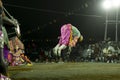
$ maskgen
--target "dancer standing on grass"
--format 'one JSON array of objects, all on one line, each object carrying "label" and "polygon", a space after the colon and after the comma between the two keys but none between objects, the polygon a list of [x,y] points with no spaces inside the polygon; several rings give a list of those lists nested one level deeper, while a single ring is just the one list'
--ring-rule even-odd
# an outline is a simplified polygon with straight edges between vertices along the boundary
[{"label": "dancer standing on grass", "polygon": [[61,34],[59,42],[55,47],[53,50],[54,54],[59,58],[60,61],[61,57],[61,51],[67,48],[67,46],[71,47],[75,47],[77,42],[78,42],[78,40],[82,41],[83,39],[83,37],[80,32],[76,27],[71,24],[66,24],[62,26],[61,29]]}]

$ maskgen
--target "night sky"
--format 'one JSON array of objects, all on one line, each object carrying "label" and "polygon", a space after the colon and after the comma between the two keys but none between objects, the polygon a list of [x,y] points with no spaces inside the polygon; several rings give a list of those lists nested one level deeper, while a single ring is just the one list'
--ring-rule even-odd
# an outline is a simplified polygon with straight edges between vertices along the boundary
[{"label": "night sky", "polygon": [[[102,41],[104,38],[105,17],[105,11],[102,7],[102,1],[104,0],[4,0],[4,5],[5,7],[11,15],[19,21],[21,30],[21,35],[22,33],[21,39],[24,40],[56,40],[57,38],[60,34],[60,28],[63,24],[70,23],[77,27],[80,31],[81,33],[84,37],[84,41],[86,42],[90,40],[97,41]],[[108,35],[110,38],[111,36],[111,40],[114,40],[115,32],[115,24],[109,24]],[[119,34],[120,36],[120,33]]]}]

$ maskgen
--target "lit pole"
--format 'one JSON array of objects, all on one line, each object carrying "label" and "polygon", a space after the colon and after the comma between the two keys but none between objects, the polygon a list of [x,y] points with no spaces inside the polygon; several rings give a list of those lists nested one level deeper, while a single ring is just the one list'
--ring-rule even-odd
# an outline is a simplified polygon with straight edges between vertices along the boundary
[{"label": "lit pole", "polygon": [[[105,0],[104,5],[103,3],[104,8],[108,10],[108,9],[112,8],[116,8],[116,15],[115,26],[116,24],[115,29],[115,40],[117,43],[118,39],[118,16],[120,3],[120,0]],[[108,39],[107,38],[107,34],[108,22],[109,22],[108,17],[108,11],[106,11],[106,20],[105,31],[104,40]]]},{"label": "lit pole", "polygon": [[106,42],[107,38],[107,34],[108,22],[108,11],[111,7],[111,4],[109,0],[105,0],[105,3],[104,1],[103,6],[106,10],[106,15],[105,26],[104,39]]},{"label": "lit pole", "polygon": [[117,7],[116,12],[116,29],[115,40],[117,43],[118,39],[118,15],[119,9]]},{"label": "lit pole", "polygon": [[105,26],[105,30],[104,34],[105,32],[104,37],[105,42],[107,39],[107,34],[108,22],[108,11],[106,11],[106,17]]},{"label": "lit pole", "polygon": [[116,22],[115,20],[116,24],[115,22],[116,27],[114,28],[116,28],[115,31],[116,29],[115,33],[116,31],[115,36],[115,40],[117,43],[118,39],[118,16],[119,12],[120,0],[112,0],[113,6],[114,7],[116,8]]}]

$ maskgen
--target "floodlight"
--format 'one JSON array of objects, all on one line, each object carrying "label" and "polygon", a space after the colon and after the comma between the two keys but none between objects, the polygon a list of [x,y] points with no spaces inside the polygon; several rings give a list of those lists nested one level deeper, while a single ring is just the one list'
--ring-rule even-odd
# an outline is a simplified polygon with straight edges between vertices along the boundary
[{"label": "floodlight", "polygon": [[110,9],[112,7],[111,2],[110,0],[105,0],[104,4],[103,2],[103,7],[106,9]]},{"label": "floodlight", "polygon": [[112,0],[111,3],[112,1],[112,6],[118,8],[120,5],[120,0]]}]

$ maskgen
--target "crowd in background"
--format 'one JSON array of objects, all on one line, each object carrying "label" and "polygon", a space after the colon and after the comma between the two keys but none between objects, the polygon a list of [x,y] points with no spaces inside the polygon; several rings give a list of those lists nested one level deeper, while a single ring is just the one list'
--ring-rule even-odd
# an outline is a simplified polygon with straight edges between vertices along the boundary
[{"label": "crowd in background", "polygon": [[[77,47],[73,47],[71,53],[68,48],[62,51],[62,58],[64,62],[85,62],[83,61],[88,62],[99,62],[114,63],[119,63],[120,61],[120,44],[119,42],[111,41],[102,41],[97,43],[91,44],[81,45],[81,43],[79,43],[75,46]],[[36,62],[57,62],[56,57],[55,57],[53,52],[53,48],[49,47],[42,48],[37,45],[38,44],[32,43],[31,42],[31,46],[29,43],[27,48],[26,46],[25,52],[26,50],[26,55],[28,56],[31,61]]]},{"label": "crowd in background", "polygon": [[[70,52],[69,48],[68,46],[65,50],[62,50],[62,61],[65,62],[97,62],[114,63],[119,63],[120,61],[120,42],[110,41],[101,41],[101,42],[89,44],[83,45],[80,44],[82,43],[77,43],[76,47],[72,47],[71,51]],[[32,65],[32,61],[33,62],[41,63],[58,62],[56,57],[53,52],[53,48],[51,47],[45,46],[47,47],[39,47],[39,45],[33,42],[31,42],[25,47],[23,43],[21,42],[19,38],[15,37],[14,37],[9,40],[10,48],[9,52],[7,56],[7,61],[10,67],[11,66],[18,66],[23,64]]]}]

